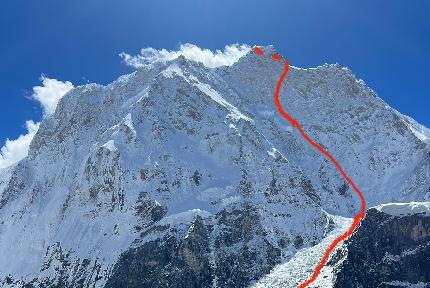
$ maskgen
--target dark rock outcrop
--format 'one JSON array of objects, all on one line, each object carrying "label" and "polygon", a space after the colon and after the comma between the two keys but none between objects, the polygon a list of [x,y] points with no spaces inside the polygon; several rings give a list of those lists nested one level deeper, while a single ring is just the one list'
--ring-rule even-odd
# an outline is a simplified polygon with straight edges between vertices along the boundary
[{"label": "dark rock outcrop", "polygon": [[[430,287],[430,217],[422,214],[416,214],[401,216],[395,216],[387,214],[372,208],[368,212],[360,227],[346,244],[347,249],[343,249],[344,257],[343,261],[337,268],[337,275],[334,287],[342,288],[349,287]],[[419,286],[410,286],[415,284]]]}]

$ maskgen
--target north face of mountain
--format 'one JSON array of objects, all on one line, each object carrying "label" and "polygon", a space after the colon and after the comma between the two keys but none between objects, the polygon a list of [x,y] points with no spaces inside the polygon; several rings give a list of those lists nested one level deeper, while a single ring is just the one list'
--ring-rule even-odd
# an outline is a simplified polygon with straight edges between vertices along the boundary
[{"label": "north face of mountain", "polygon": [[[251,52],[230,67],[210,68],[182,57],[166,62],[146,66],[106,86],[91,84],[75,88],[62,98],[54,115],[44,119],[30,147],[29,156],[12,168],[0,171],[0,256],[0,279],[3,286],[18,287],[24,283],[38,287],[227,287],[246,287],[260,279],[278,264],[292,258],[299,249],[313,247],[332,233],[339,215],[349,217],[355,214],[359,203],[357,197],[330,163],[305,143],[277,113],[272,101],[274,88],[283,67],[269,58],[261,58]],[[416,200],[421,201],[430,198],[430,156],[426,129],[389,107],[347,69],[336,65],[325,65],[311,69],[291,68],[281,92],[281,100],[285,107],[314,139],[332,153],[364,193],[370,204]],[[274,48],[265,47],[267,54]]]}]

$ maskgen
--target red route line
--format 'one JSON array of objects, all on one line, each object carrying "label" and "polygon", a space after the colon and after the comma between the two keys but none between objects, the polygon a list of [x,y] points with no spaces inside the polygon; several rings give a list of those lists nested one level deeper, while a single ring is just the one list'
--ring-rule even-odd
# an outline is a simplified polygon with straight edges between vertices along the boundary
[{"label": "red route line", "polygon": [[271,55],[272,59],[274,59],[275,61],[279,61],[283,58],[279,55],[277,54],[273,54]]},{"label": "red route line", "polygon": [[[280,115],[286,119],[291,125],[299,131],[301,135],[307,142],[330,160],[338,170],[344,179],[348,182],[359,197],[361,202],[360,213],[354,216],[352,224],[346,232],[336,238],[325,251],[322,258],[315,268],[313,273],[310,278],[309,278],[298,286],[300,288],[304,288],[306,287],[316,280],[327,261],[330,255],[339,243],[351,236],[362,220],[365,216],[366,202],[363,194],[332,155],[308,136],[302,128],[298,121],[284,110],[279,98],[279,95],[282,84],[289,70],[289,62],[285,60],[284,69],[278,81],[274,95],[274,101]],[[257,47],[254,48],[255,53],[261,56],[264,56],[264,51]],[[276,61],[281,61],[281,56],[273,53],[272,58]]]},{"label": "red route line", "polygon": [[254,47],[254,52],[259,55],[262,56],[264,55],[264,51],[257,47]]}]

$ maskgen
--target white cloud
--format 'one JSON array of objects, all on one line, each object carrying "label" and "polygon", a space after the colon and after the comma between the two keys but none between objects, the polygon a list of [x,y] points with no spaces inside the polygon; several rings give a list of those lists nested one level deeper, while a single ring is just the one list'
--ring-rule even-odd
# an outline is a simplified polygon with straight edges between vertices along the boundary
[{"label": "white cloud", "polygon": [[26,135],[21,135],[15,140],[10,140],[8,138],[5,144],[1,149],[0,154],[0,169],[10,166],[18,162],[24,158],[28,155],[28,150],[31,142],[39,127],[39,123],[35,123],[31,120],[26,122],[26,126],[28,131]]},{"label": "white cloud", "polygon": [[[72,82],[63,82],[55,79],[51,79],[43,76],[41,78],[42,86],[37,86],[33,88],[33,92],[32,99],[37,100],[43,109],[44,116],[48,116],[54,113],[59,100],[69,91],[73,88]],[[16,140],[7,140],[5,144],[0,150],[0,169],[8,167],[20,161],[27,156],[30,144],[39,127],[40,123],[36,123],[31,120],[26,122],[27,134],[21,135]]]},{"label": "white cloud", "polygon": [[73,84],[68,81],[64,82],[54,79],[52,79],[42,76],[41,79],[43,86],[37,86],[33,88],[33,93],[32,98],[40,103],[44,111],[44,115],[50,115],[54,113],[58,103],[63,96],[73,88]]},{"label": "white cloud", "polygon": [[203,63],[206,67],[213,68],[223,66],[229,66],[236,62],[240,58],[250,51],[251,48],[247,45],[242,45],[234,44],[225,46],[224,51],[217,50],[214,52],[208,49],[202,49],[195,45],[191,44],[184,44],[176,51],[171,51],[164,49],[159,50],[152,48],[143,48],[140,54],[133,56],[123,52],[119,55],[127,65],[137,68],[152,64],[158,62],[166,62],[177,58],[181,55],[188,59]]}]

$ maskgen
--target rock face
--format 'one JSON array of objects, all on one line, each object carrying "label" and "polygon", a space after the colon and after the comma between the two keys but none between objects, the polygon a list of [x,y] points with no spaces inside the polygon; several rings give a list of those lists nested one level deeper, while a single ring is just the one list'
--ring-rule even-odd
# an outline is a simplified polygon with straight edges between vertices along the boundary
[{"label": "rock face", "polygon": [[106,287],[210,287],[213,279],[214,272],[210,262],[210,244],[209,233],[201,217],[197,216],[192,222],[189,233],[185,239],[168,236],[132,248],[123,253],[114,268],[112,275],[107,282]]},{"label": "rock face", "polygon": [[[334,287],[430,287],[430,203],[414,203],[415,209],[410,209],[412,205],[408,204],[386,205],[375,208],[369,210],[365,219],[358,230],[348,241],[343,252],[341,263],[337,268],[336,279]],[[422,210],[417,212],[412,210]]]},{"label": "rock face", "polygon": [[[19,287],[25,284],[34,287],[247,287],[267,273],[277,264],[292,257],[297,250],[318,244],[332,229],[332,214],[350,217],[357,212],[358,199],[329,162],[305,143],[277,113],[272,102],[274,88],[283,67],[268,57],[259,57],[250,52],[231,66],[210,68],[182,57],[166,62],[146,66],[105,86],[93,84],[77,87],[62,98],[55,113],[43,121],[30,147],[29,156],[10,169],[0,171],[0,282],[5,287]],[[336,65],[325,65],[312,69],[292,68],[281,90],[281,100],[289,113],[295,116],[310,136],[329,150],[364,192],[371,205],[397,201],[423,201],[430,198],[430,154],[427,129],[389,107],[347,69]],[[265,47],[266,53],[274,52],[272,47]]]}]

